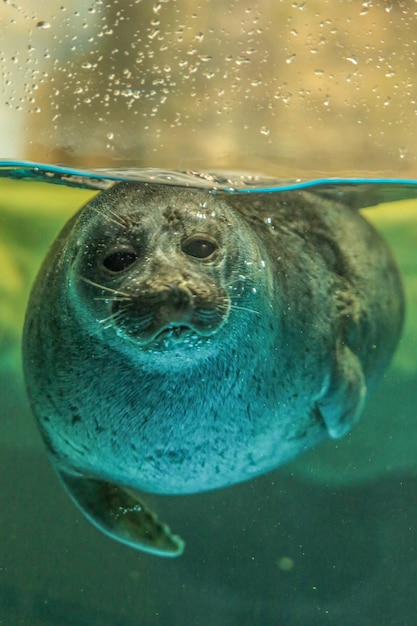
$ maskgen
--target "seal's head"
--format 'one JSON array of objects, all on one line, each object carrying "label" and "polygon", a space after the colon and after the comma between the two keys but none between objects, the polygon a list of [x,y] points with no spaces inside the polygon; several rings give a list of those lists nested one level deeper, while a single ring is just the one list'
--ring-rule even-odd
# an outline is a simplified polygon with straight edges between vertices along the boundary
[{"label": "seal's head", "polygon": [[258,272],[267,273],[260,249],[254,242],[253,235],[245,237],[246,228],[225,202],[208,192],[184,189],[173,194],[168,186],[135,185],[130,183],[117,185],[91,202],[80,215],[79,236],[76,242],[69,275],[71,287],[82,296],[78,301],[83,315],[92,316],[101,323],[92,326],[98,332],[106,331],[106,339],[113,332],[118,338],[117,344],[120,348],[120,338],[126,338],[130,347],[141,348],[141,354],[156,356],[160,366],[161,358],[174,357],[188,348],[193,348],[193,359],[211,345],[207,340],[219,332],[228,318],[231,309],[245,310],[252,319]]}]

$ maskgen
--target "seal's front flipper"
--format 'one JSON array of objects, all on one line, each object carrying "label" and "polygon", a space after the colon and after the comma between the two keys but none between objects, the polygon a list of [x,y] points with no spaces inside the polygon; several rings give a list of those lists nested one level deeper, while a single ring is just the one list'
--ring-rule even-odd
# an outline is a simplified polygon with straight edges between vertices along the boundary
[{"label": "seal's front flipper", "polygon": [[326,390],[318,402],[318,407],[330,437],[339,438],[347,434],[358,420],[362,412],[366,395],[366,385],[362,367],[358,358],[346,344],[339,342],[336,348],[336,357]]},{"label": "seal's front flipper", "polygon": [[126,488],[106,481],[93,478],[73,475],[60,471],[59,474],[70,495],[88,519],[101,530],[113,538],[134,548],[161,556],[172,557],[182,555],[184,543],[180,537],[172,534],[168,526],[160,522],[157,518],[135,494]]}]

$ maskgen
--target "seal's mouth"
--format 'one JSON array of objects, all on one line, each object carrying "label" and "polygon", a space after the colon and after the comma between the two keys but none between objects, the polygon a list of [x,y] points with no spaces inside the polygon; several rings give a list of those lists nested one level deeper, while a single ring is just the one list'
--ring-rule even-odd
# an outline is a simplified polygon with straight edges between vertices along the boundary
[{"label": "seal's mouth", "polygon": [[175,324],[169,324],[153,332],[150,332],[147,337],[144,335],[138,338],[148,345],[162,346],[166,348],[172,346],[178,347],[187,344],[191,346],[197,342],[200,343],[216,333],[217,329],[204,329],[197,328],[193,325],[173,323]]},{"label": "seal's mouth", "polygon": [[161,338],[171,339],[173,340],[183,338],[187,335],[194,334],[199,334],[195,329],[188,325],[181,324],[179,325],[170,325],[157,331],[152,338],[151,341],[160,339]]},{"label": "seal's mouth", "polygon": [[172,322],[162,325],[153,324],[145,326],[133,323],[129,324],[119,324],[115,325],[116,331],[119,335],[128,338],[140,347],[153,349],[159,352],[164,352],[179,349],[181,350],[194,348],[198,346],[202,347],[207,341],[211,337],[218,331],[218,327],[208,328],[200,328],[191,323],[185,323]]}]

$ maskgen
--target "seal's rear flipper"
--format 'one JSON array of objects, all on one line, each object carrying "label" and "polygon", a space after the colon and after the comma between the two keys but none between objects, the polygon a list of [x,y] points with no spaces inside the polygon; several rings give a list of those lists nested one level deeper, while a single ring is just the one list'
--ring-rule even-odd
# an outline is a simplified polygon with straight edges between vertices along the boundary
[{"label": "seal's rear flipper", "polygon": [[319,400],[317,405],[327,429],[329,436],[333,438],[339,438],[347,434],[359,419],[363,409],[367,390],[361,363],[358,358],[346,344],[339,342],[337,346],[334,367],[326,390]]},{"label": "seal's rear flipper", "polygon": [[94,478],[72,475],[65,472],[59,471],[59,475],[72,498],[89,520],[101,530],[113,538],[134,548],[161,556],[171,557],[180,556],[184,548],[184,541],[179,537],[172,534],[168,526],[158,521],[157,516],[147,508],[141,500],[132,492],[128,489],[112,483]]}]

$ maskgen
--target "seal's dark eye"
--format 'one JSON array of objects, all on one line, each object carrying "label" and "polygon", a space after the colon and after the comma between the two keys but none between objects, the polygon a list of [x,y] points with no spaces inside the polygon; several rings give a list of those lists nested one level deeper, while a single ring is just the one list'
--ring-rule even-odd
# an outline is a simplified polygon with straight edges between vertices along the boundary
[{"label": "seal's dark eye", "polygon": [[111,272],[116,273],[121,272],[126,269],[133,264],[137,260],[137,256],[133,250],[126,249],[122,250],[115,251],[107,256],[103,259],[102,263],[105,269]]},{"label": "seal's dark eye", "polygon": [[193,236],[184,240],[181,245],[182,251],[188,255],[200,259],[207,259],[213,255],[218,248],[217,243],[210,239],[199,236]]}]

